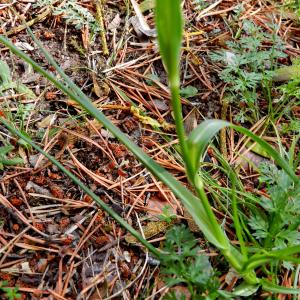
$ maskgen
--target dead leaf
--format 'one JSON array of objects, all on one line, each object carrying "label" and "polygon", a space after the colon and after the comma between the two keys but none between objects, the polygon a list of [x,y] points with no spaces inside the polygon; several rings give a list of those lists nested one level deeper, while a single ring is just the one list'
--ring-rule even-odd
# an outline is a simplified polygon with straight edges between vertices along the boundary
[{"label": "dead leaf", "polygon": [[96,96],[101,97],[101,90],[98,83],[96,76],[96,75],[93,71],[92,73],[93,89],[93,90],[96,95]]},{"label": "dead leaf", "polygon": [[147,23],[141,11],[139,6],[136,1],[137,0],[131,0],[132,5],[136,14],[136,17],[132,17],[131,19],[131,23],[134,28],[137,32],[138,33],[140,32],[147,36],[152,37],[156,37],[156,29],[151,29]]},{"label": "dead leaf", "polygon": [[31,181],[28,181],[26,186],[25,189],[26,191],[30,191],[32,190],[36,193],[46,196],[52,197],[52,194],[46,189],[38,185]]},{"label": "dead leaf", "polygon": [[23,147],[19,147],[18,149],[18,153],[19,155],[22,159],[25,165],[27,165],[29,163],[27,155]]},{"label": "dead leaf", "polygon": [[166,103],[166,102],[161,100],[155,99],[154,101],[153,99],[153,104],[155,105],[158,110],[163,112],[168,111],[169,107]]},{"label": "dead leaf", "polygon": [[289,66],[288,66],[280,68],[274,71],[273,80],[276,82],[282,82],[287,81],[295,77],[300,75],[300,66],[299,65]]},{"label": "dead leaf", "polygon": [[26,51],[32,51],[36,48],[33,47],[29,44],[25,42],[23,42],[19,41],[15,43],[15,46],[19,49],[24,51],[28,50]]},{"label": "dead leaf", "polygon": [[56,114],[53,114],[49,115],[40,122],[37,123],[38,127],[41,128],[47,128],[53,125],[56,119]]},{"label": "dead leaf", "polygon": [[[173,225],[172,224],[164,221],[155,221],[151,222],[148,222],[146,226],[143,227],[143,232],[146,239],[147,239],[151,238],[161,233],[165,233],[169,227]],[[125,241],[130,244],[137,244],[138,242],[136,238],[129,233],[125,235]]]},{"label": "dead leaf", "polygon": [[174,202],[170,203],[166,201],[162,201],[162,200],[155,196],[154,196],[149,199],[147,207],[147,215],[150,217],[157,217],[163,214],[166,206],[169,208],[169,212],[172,214],[176,215],[177,208],[177,204]]},{"label": "dead leaf", "polygon": [[114,18],[111,22],[111,23],[108,24],[107,29],[113,31],[117,29],[120,25],[121,21],[120,14],[116,14],[116,16]]},{"label": "dead leaf", "polygon": [[130,110],[133,115],[142,123],[145,125],[149,125],[155,128],[162,128],[166,130],[170,130],[174,126],[170,124],[164,121],[165,122],[160,123],[152,118],[147,116],[143,116],[142,113],[142,112],[138,107],[132,106],[131,106]]},{"label": "dead leaf", "polygon": [[247,150],[243,150],[243,151],[240,156],[237,160],[235,164],[237,166],[241,167],[245,169],[249,168],[251,165],[257,167],[259,167],[260,164],[264,162],[270,162],[270,160],[263,157],[251,151]]},{"label": "dead leaf", "polygon": [[191,112],[189,114],[185,119],[184,124],[185,130],[187,135],[189,135],[189,134],[193,129],[197,127],[197,122],[199,114],[196,108],[193,108]]},{"label": "dead leaf", "polygon": [[197,233],[201,232],[198,225],[196,223],[193,218],[190,214],[185,208],[184,206],[183,209],[184,214],[183,212],[184,217],[187,219],[188,226],[191,232],[196,233]]},{"label": "dead leaf", "polygon": [[225,277],[225,281],[227,285],[230,285],[234,278],[236,278],[240,279],[241,277],[236,271],[236,270],[232,268],[231,267]]},{"label": "dead leaf", "polygon": [[154,29],[146,29],[142,26],[138,17],[134,16],[130,18],[130,22],[133,27],[133,28],[138,36],[142,36],[142,34],[143,34],[149,37],[156,37],[156,30]]}]

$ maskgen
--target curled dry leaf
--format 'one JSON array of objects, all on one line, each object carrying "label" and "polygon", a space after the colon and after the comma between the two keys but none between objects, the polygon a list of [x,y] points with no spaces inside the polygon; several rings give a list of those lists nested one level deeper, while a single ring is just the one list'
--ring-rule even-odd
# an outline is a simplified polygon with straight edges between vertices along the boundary
[{"label": "curled dry leaf", "polygon": [[141,11],[139,6],[135,0],[131,0],[132,5],[136,14],[136,17],[132,17],[131,19],[131,23],[137,33],[138,34],[142,33],[147,36],[150,37],[155,37],[157,36],[156,31],[155,29],[151,29],[147,23]]},{"label": "curled dry leaf", "polygon": [[164,112],[168,111],[169,107],[166,102],[161,100],[156,99],[152,101],[154,102],[153,103],[159,111]]},{"label": "curled dry leaf", "polygon": [[150,117],[142,115],[142,114],[141,110],[137,107],[133,106],[131,106],[130,110],[131,112],[139,121],[145,125],[149,125],[155,128],[162,128],[166,130],[169,130],[173,128],[175,126],[173,125],[168,123],[164,121],[165,122],[160,123],[156,120]]},{"label": "curled dry leaf", "polygon": [[29,44],[25,42],[23,42],[19,41],[15,43],[15,46],[19,49],[25,51],[32,51],[36,48],[33,47]]},{"label": "curled dry leaf", "polygon": [[[148,222],[146,226],[143,227],[143,232],[146,239],[152,238],[153,237],[159,234],[164,233],[172,226],[172,224],[164,221],[156,221],[154,222]],[[138,242],[136,238],[129,233],[125,235],[125,241],[130,244],[137,244]]]},{"label": "curled dry leaf", "polygon": [[117,29],[120,25],[121,21],[120,14],[116,14],[116,15],[112,21],[110,21],[112,22],[108,24],[107,29],[111,31],[113,31]]},{"label": "curled dry leaf", "polygon": [[51,114],[49,115],[40,122],[37,123],[38,127],[41,128],[46,128],[54,124],[54,123],[56,119],[56,114]]},{"label": "curled dry leaf", "polygon": [[282,82],[287,81],[295,77],[300,76],[300,67],[299,65],[295,65],[293,66],[288,66],[280,68],[276,70],[273,76],[273,80],[276,82]]},{"label": "curled dry leaf", "polygon": [[264,162],[270,162],[270,160],[263,157],[253,152],[248,150],[244,150],[240,156],[236,161],[235,165],[244,168],[242,169],[247,169],[251,166],[259,167],[260,164]]},{"label": "curled dry leaf", "polygon": [[42,195],[52,197],[52,194],[46,189],[38,185],[31,181],[28,181],[28,182],[25,188],[28,191],[34,191],[35,193],[42,194]]}]

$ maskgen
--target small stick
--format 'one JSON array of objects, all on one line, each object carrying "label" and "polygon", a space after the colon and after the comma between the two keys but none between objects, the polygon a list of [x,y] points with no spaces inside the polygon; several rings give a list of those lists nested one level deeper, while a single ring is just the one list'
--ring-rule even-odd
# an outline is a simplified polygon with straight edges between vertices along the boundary
[{"label": "small stick", "polygon": [[29,21],[24,24],[21,25],[6,32],[5,34],[8,38],[8,36],[16,34],[39,22],[43,20],[45,18],[51,13],[51,9],[46,9],[46,10],[35,18]]},{"label": "small stick", "polygon": [[109,55],[109,51],[108,49],[106,37],[104,25],[102,10],[102,0],[95,0],[96,10],[96,19],[101,29],[100,35],[102,44],[103,54],[104,55],[106,56]]},{"label": "small stick", "polygon": [[15,184],[19,190],[22,196],[23,200],[25,203],[28,209],[30,216],[31,217],[33,226],[36,226],[36,222],[32,212],[32,210],[27,200],[27,198],[22,188],[16,178],[13,179],[13,180]]}]

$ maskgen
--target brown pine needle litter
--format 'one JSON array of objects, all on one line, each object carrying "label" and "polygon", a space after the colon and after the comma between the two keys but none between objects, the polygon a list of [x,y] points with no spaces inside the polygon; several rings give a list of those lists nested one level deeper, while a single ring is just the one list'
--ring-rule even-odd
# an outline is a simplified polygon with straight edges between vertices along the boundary
[{"label": "brown pine needle litter", "polygon": [[[5,166],[0,172],[0,281],[7,281],[9,287],[17,287],[22,299],[161,299],[169,290],[159,272],[159,263],[118,224],[103,211],[68,178],[45,158],[10,134],[4,127],[0,125],[0,147],[8,143],[15,147],[9,158],[22,157],[24,164]],[[118,0],[56,1],[16,1],[2,0],[0,6],[0,33],[11,38],[15,45],[26,52],[51,72],[56,72],[42,56],[26,30],[28,25],[61,67],[83,91],[93,99],[94,105],[146,152],[184,184],[188,186],[175,132],[167,79],[160,57],[155,37],[153,5],[148,1],[133,1],[142,8],[141,13],[149,31],[137,30],[144,24],[134,25],[136,12],[129,1]],[[154,178],[119,141],[37,73],[1,45],[0,60],[6,62],[12,74],[12,81],[26,85],[34,94],[36,99],[27,99],[26,93],[21,93],[13,86],[2,88],[3,74],[0,68],[0,115],[15,122],[16,126],[37,142],[44,150],[53,155],[70,171],[78,177],[115,211],[139,231],[157,248],[161,248],[167,229],[174,224],[185,224],[195,231],[189,216],[169,189]],[[234,103],[226,91],[226,84],[220,79],[221,65],[209,58],[210,53],[224,50],[230,53],[227,41],[233,41],[241,32],[244,20],[248,20],[270,34],[276,27],[276,36],[283,41],[286,57],[280,61],[284,67],[295,63],[300,54],[299,17],[293,10],[284,10],[282,1],[204,1],[184,0],[183,5],[185,22],[183,48],[181,56],[181,96],[184,116],[193,128],[205,118],[216,118],[236,122],[235,118],[245,103]],[[229,186],[228,178],[217,168],[220,154],[237,171],[238,177],[245,190],[257,195],[267,195],[265,188],[258,184],[257,165],[262,161],[271,161],[260,153],[256,146],[230,130],[222,130],[218,141],[206,152],[205,163],[215,184],[225,189]],[[231,214],[221,200],[221,189],[207,188],[215,212],[232,242],[237,243],[232,224]],[[245,125],[276,146],[278,137],[270,131],[270,119],[265,117],[266,105],[261,102],[261,118]],[[220,287],[230,292],[237,287],[239,279],[233,271],[225,267],[219,270]],[[196,232],[198,243],[216,266],[222,264],[215,249],[206,243],[201,233]],[[285,269],[281,275],[281,286],[292,287],[295,282],[291,272]],[[279,106],[277,123],[273,124],[278,130],[286,127],[289,120],[281,114],[284,108]],[[175,219],[168,223],[160,219],[166,207],[170,207]],[[290,107],[291,115],[299,121],[300,105],[296,100]],[[292,129],[282,139],[282,143],[288,148],[293,144]],[[185,287],[179,286],[172,290],[186,292]],[[276,100],[279,93],[275,87],[272,91]],[[280,294],[278,299],[291,299]],[[299,143],[294,147],[299,154]]]}]

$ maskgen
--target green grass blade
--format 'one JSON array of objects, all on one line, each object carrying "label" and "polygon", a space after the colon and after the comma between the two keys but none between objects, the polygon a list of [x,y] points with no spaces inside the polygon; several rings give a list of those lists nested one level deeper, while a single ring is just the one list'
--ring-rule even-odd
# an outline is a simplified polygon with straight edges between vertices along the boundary
[{"label": "green grass blade", "polygon": [[286,248],[278,250],[274,250],[263,253],[259,253],[254,255],[245,263],[244,268],[245,271],[251,270],[269,262],[275,259],[276,260],[282,260],[293,262],[298,264],[300,262],[300,258],[299,258],[292,255],[298,255],[300,252],[300,245],[296,245],[294,246],[286,247]]},{"label": "green grass blade", "polygon": [[0,87],[1,89],[1,85],[9,84],[12,80],[9,67],[7,63],[4,61],[0,60]]},{"label": "green grass blade", "polygon": [[262,279],[261,282],[262,282],[262,286],[265,291],[269,291],[273,293],[288,294],[300,294],[300,289],[290,288],[277,285],[270,282],[266,280]]},{"label": "green grass blade", "polygon": [[56,166],[63,171],[66,175],[72,179],[75,184],[79,187],[88,195],[104,210],[112,217],[121,225],[126,229],[146,247],[154,254],[159,258],[162,254],[154,247],[149,243],[133,228],[121,217],[113,210],[106,204],[95,194],[74,175],[53,157],[43,150],[38,146],[28,137],[23,134],[12,126],[8,121],[1,117],[0,118],[0,122],[5,125],[8,130],[23,140],[46,157]]},{"label": "green grass blade", "polygon": [[[66,82],[64,84],[60,81],[52,74],[50,74],[23,52],[14,46],[9,40],[2,36],[0,36],[0,42],[6,46],[14,53],[28,63],[38,72],[54,84],[59,89],[76,102],[92,116],[102,124],[133,153],[140,162],[159,179],[170,188],[175,195],[180,199],[199,227],[209,242],[210,242],[220,249],[224,249],[229,251],[228,247],[229,241],[225,244],[216,237],[212,228],[210,220],[208,218],[201,202],[197,197],[181,184],[167,171],[159,165],[146,154],[133,142],[112,123],[106,118],[104,114],[95,107],[87,96],[82,93],[81,91],[61,69],[56,65],[59,73]],[[224,233],[222,237],[228,240]],[[48,55],[47,59],[52,56]],[[50,58],[52,62],[54,58]]]},{"label": "green grass blade", "polygon": [[200,160],[207,146],[216,133],[223,128],[228,127],[232,128],[237,131],[249,137],[263,148],[274,160],[291,178],[297,184],[300,180],[294,172],[289,163],[281,157],[279,153],[265,141],[261,138],[254,134],[249,130],[240,126],[234,125],[225,121],[217,120],[206,120],[193,130],[188,138],[188,144],[191,151],[191,157],[193,166],[196,168],[196,173],[198,168]]}]

